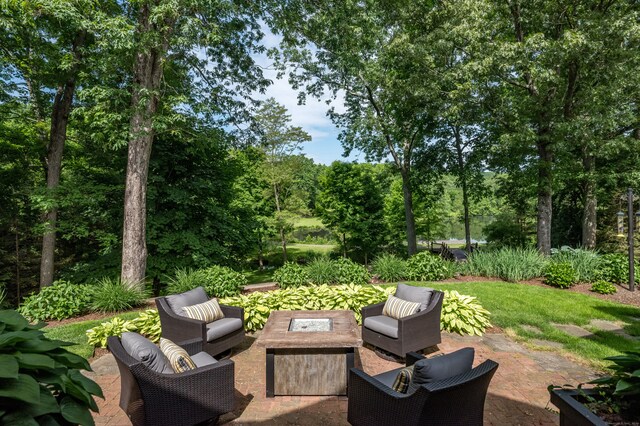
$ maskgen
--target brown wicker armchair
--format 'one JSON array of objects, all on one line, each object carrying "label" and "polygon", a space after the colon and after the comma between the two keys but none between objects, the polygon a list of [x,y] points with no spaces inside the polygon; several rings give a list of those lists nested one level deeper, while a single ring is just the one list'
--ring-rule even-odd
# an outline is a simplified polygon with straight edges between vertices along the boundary
[{"label": "brown wicker armchair", "polygon": [[[483,424],[484,403],[489,384],[498,366],[493,360],[487,360],[476,367],[458,375],[421,385],[412,393],[405,394],[394,391],[391,386],[400,369],[394,370],[372,377],[354,367],[350,371],[348,393],[348,421],[353,426],[415,426],[419,425],[456,426],[479,426]],[[425,357],[416,353],[407,353],[407,367]]]},{"label": "brown wicker armchair", "polygon": [[[444,292],[433,290],[428,303],[424,309],[412,315],[397,320],[383,315],[384,302],[364,307],[361,311],[363,323],[362,328],[362,338],[364,343],[368,343],[391,353],[399,357],[404,357],[407,352],[418,351],[441,343],[440,320]],[[405,286],[406,289],[412,286]],[[399,284],[399,288],[404,284]]]},{"label": "brown wicker armchair", "polygon": [[177,311],[184,307],[206,302],[208,298],[202,286],[185,293],[163,297],[159,297],[155,299],[160,318],[163,337],[176,342],[190,340],[198,338],[202,341],[204,351],[214,356],[226,351],[242,343],[245,337],[244,324],[244,312],[242,308],[220,304],[220,308],[224,314],[224,318],[208,324],[203,321],[192,319],[178,314]]},{"label": "brown wicker armchair", "polygon": [[[156,372],[142,361],[135,358],[125,350],[120,338],[112,336],[108,338],[108,347],[114,356],[120,372],[121,383],[120,406],[129,417],[134,426],[153,425],[192,425],[208,421],[215,423],[220,415],[232,411],[234,407],[234,363],[230,360],[223,360],[185,372],[168,374]],[[179,343],[195,360],[199,353],[209,356],[202,352],[202,342],[197,339],[190,342]]]}]

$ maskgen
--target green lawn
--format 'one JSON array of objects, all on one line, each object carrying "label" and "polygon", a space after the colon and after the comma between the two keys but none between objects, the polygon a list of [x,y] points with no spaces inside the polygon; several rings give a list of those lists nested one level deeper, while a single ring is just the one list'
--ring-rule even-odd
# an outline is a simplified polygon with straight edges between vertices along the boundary
[{"label": "green lawn", "polygon": [[87,343],[86,331],[116,316],[118,316],[126,320],[132,319],[140,315],[140,310],[133,311],[119,314],[114,314],[113,317],[73,323],[44,329],[45,334],[50,338],[75,343],[67,349],[85,358],[90,358],[93,354],[95,348]]},{"label": "green lawn", "polygon": [[[456,290],[463,294],[475,296],[482,305],[492,313],[491,320],[493,324],[514,335],[520,341],[531,342],[534,338],[562,343],[565,351],[591,363],[595,366],[602,367],[607,364],[602,358],[619,354],[626,350],[638,349],[639,343],[610,332],[599,330],[588,325],[592,318],[619,322],[630,336],[640,336],[640,312],[638,308],[609,302],[593,297],[564,290],[522,284],[501,282],[473,282],[471,283],[411,283],[415,285],[422,285],[444,290]],[[554,327],[552,323],[561,324],[574,324],[593,332],[594,336],[590,339],[574,337]],[[539,328],[542,333],[536,333],[523,329],[523,324]]]}]

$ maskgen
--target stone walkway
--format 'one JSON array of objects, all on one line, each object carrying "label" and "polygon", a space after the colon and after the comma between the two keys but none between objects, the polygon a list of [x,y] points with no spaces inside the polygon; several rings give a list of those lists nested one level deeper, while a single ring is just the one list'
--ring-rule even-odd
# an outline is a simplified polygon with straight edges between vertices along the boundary
[{"label": "stone walkway", "polygon": [[[485,407],[485,425],[559,425],[559,416],[546,408],[549,400],[547,385],[576,384],[590,380],[596,376],[593,372],[555,353],[529,350],[502,334],[487,334],[481,337],[465,336],[443,333],[443,342],[438,346],[441,352],[446,353],[468,346],[475,347],[475,365],[487,359],[492,359],[500,365],[490,385]],[[236,365],[236,409],[220,419],[220,424],[243,425],[316,425],[328,426],[347,425],[347,397],[307,397],[285,396],[265,398],[265,358],[264,349],[253,345],[258,334],[248,335],[242,347],[236,349],[232,357]],[[92,365],[94,372],[89,374],[103,389],[105,400],[97,400],[101,412],[94,416],[97,425],[123,426],[131,424],[118,405],[120,386],[118,371],[111,354],[98,358]],[[356,365],[371,375],[397,368],[399,364],[383,360],[376,356],[373,351],[365,347],[357,350]]]}]

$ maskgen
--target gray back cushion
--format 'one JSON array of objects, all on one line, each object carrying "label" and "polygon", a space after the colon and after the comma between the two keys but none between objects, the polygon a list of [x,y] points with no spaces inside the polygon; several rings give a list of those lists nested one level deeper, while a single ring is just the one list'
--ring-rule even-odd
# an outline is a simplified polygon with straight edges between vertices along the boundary
[{"label": "gray back cushion", "polygon": [[409,392],[415,391],[420,385],[448,378],[470,371],[472,367],[474,356],[474,348],[464,348],[457,351],[441,356],[421,360],[415,363],[413,374],[409,387]]},{"label": "gray back cushion", "polygon": [[167,303],[173,311],[175,313],[182,316],[186,316],[184,314],[183,307],[190,306],[206,302],[209,300],[207,295],[203,287],[198,287],[192,290],[179,294],[171,295],[166,297]]},{"label": "gray back cushion", "polygon": [[121,337],[121,342],[123,347],[127,353],[137,360],[141,362],[154,371],[166,374],[173,374],[174,372],[168,360],[159,347],[138,333],[130,332],[124,332]]},{"label": "gray back cushion", "polygon": [[434,290],[430,288],[410,286],[399,282],[395,293],[395,297],[405,300],[413,302],[419,302],[421,303],[419,311],[422,311],[426,309],[431,299]]}]

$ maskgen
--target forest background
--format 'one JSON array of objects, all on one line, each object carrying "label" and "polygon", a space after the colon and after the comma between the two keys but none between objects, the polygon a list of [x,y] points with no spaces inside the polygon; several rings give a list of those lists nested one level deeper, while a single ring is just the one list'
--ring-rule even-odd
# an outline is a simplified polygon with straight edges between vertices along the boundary
[{"label": "forest background", "polygon": [[[364,262],[384,252],[415,254],[421,241],[452,237],[452,223],[471,223],[473,216],[491,217],[494,222],[474,238],[486,237],[492,245],[535,245],[543,254],[562,244],[615,252],[625,246],[614,227],[627,187],[639,189],[640,161],[640,6],[635,2],[469,1],[313,1],[245,2],[228,0],[74,1],[39,0],[26,2],[2,1],[0,13],[0,283],[12,302],[59,279],[80,283],[117,275],[136,286],[147,280],[159,283],[177,268],[201,268],[215,264],[254,269],[275,247],[286,261],[286,248],[301,217],[320,217],[336,242],[336,252]],[[345,153],[359,149],[369,162],[318,165],[299,153],[299,146],[311,138],[275,100],[257,101],[254,96],[270,84],[253,58],[267,52],[274,66],[305,97],[340,99],[344,104],[327,112],[338,128]],[[264,25],[283,38],[280,47],[267,50],[262,42]],[[471,239],[470,226],[461,236]]]}]

